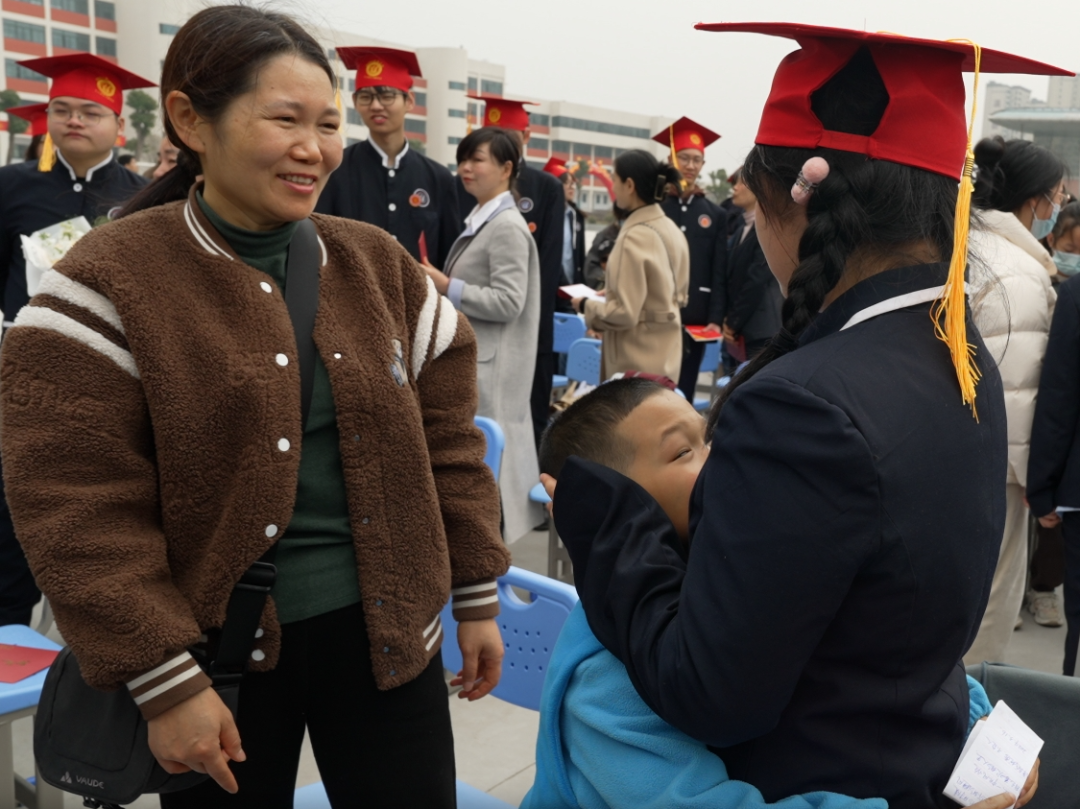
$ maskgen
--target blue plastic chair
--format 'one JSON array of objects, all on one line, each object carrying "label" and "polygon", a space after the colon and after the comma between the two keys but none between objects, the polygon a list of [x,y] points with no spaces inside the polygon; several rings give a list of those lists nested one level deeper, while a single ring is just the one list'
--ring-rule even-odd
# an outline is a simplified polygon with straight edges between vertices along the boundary
[{"label": "blue plastic chair", "polygon": [[[556,580],[512,566],[497,582],[501,613],[498,620],[506,649],[500,682],[491,695],[521,707],[538,710],[548,664],[556,641],[566,619],[578,600],[576,589]],[[462,667],[461,655],[456,643],[456,623],[449,603],[441,614],[444,633],[442,655],[444,667],[457,673]],[[458,780],[457,797],[458,809],[513,809],[511,805]],[[322,783],[316,783],[300,788],[295,792],[294,809],[331,809]],[[525,589],[530,595],[530,602],[522,601],[511,587]]]},{"label": "blue plastic chair", "polygon": [[575,341],[569,348],[567,366],[567,375],[570,379],[594,385],[600,384],[601,348],[601,340],[589,338],[583,338]]},{"label": "blue plastic chair", "polygon": [[586,327],[583,317],[578,314],[557,312],[554,315],[554,326],[553,349],[554,353],[567,354],[574,342],[585,337]]},{"label": "blue plastic chair", "polygon": [[721,354],[720,350],[721,340],[716,340],[705,344],[705,346],[699,371],[701,373],[712,373],[716,371],[720,364]]},{"label": "blue plastic chair", "polygon": [[505,435],[499,424],[491,418],[476,416],[473,421],[485,436],[487,446],[484,459],[485,463],[492,472],[495,479],[499,479],[502,458],[505,446]]}]

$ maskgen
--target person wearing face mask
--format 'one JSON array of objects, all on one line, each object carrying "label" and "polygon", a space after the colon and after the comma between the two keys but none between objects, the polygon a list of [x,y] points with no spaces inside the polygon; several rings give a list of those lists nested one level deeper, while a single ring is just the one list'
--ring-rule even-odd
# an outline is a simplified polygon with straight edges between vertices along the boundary
[{"label": "person wearing face mask", "polygon": [[1050,281],[1057,268],[1040,241],[1052,232],[1064,195],[1064,164],[1047,150],[1028,141],[994,138],[982,139],[974,149],[977,171],[973,204],[978,212],[969,243],[969,273],[967,289],[974,321],[1000,373],[1005,393],[1009,453],[1006,486],[1006,521],[989,599],[976,639],[964,658],[968,664],[1002,660],[1017,622],[1026,587],[1029,510],[1024,499],[1030,438],[1040,371],[1056,297]]}]

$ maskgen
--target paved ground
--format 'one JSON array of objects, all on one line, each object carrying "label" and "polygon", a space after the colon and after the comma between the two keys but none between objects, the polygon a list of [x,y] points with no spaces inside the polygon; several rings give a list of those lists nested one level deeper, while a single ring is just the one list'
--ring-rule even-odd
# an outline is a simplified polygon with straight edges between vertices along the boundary
[{"label": "paved ground", "polygon": [[[489,697],[472,704],[451,697],[451,712],[454,726],[458,773],[461,780],[516,806],[533,783],[535,742],[538,725],[538,714]],[[1060,673],[1065,629],[1050,629],[1036,625],[1025,610],[1023,630],[1014,633],[1005,662],[1053,673]],[[533,532],[511,546],[515,565],[546,574],[547,554],[547,533]],[[15,748],[16,770],[25,773],[32,771],[32,725],[29,719],[15,723]],[[305,743],[297,784],[301,786],[320,780],[309,744]],[[158,800],[148,796],[133,804],[134,809],[157,809]],[[82,802],[70,794],[65,800],[65,809],[78,809]]]}]

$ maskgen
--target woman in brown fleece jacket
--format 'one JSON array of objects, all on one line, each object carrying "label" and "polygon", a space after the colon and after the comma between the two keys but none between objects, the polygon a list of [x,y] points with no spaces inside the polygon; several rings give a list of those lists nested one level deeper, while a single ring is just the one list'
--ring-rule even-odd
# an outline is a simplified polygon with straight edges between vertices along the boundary
[{"label": "woman in brown fleece jacket", "polygon": [[[453,748],[441,662],[439,613],[452,592],[465,664],[465,694],[477,699],[497,684],[502,652],[494,578],[507,570],[495,483],[483,464],[484,442],[471,420],[476,407],[476,346],[470,327],[390,235],[361,223],[314,215],[321,251],[319,308],[313,335],[319,357],[310,418],[301,425],[298,356],[283,292],[285,256],[295,223],[307,217],[342,153],[332,71],[319,44],[286,16],[224,5],[197,13],[174,38],[161,81],[168,137],[184,152],[181,165],[151,186],[135,208],[180,197],[92,231],[50,273],[5,338],[2,362],[2,445],[9,502],[28,560],[89,683],[102,688],[128,687],[150,724],[150,748],[168,771],[207,771],[215,781],[162,798],[164,806],[290,806],[299,752],[306,726],[333,805],[453,806]],[[281,594],[268,602],[242,688],[238,727],[188,650],[223,621],[230,591],[244,571],[278,540]],[[337,523],[322,513],[335,486],[342,491]],[[298,536],[301,512],[327,536]]]}]

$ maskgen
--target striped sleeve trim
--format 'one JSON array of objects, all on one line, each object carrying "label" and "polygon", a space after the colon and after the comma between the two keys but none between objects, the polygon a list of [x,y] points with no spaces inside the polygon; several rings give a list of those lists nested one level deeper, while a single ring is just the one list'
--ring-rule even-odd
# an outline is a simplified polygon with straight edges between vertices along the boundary
[{"label": "striped sleeve trim", "polygon": [[147,720],[151,719],[186,699],[210,686],[212,681],[202,670],[190,653],[184,651],[157,667],[129,681],[127,686],[136,704]]},{"label": "striped sleeve trim", "polygon": [[52,296],[87,310],[101,319],[123,335],[124,329],[120,317],[114,305],[106,297],[84,285],[67,277],[53,269],[49,269],[42,276],[37,294]]},{"label": "striped sleeve trim", "polygon": [[425,628],[423,635],[426,651],[430,652],[432,648],[439,640],[443,633],[441,618],[438,614],[431,624]]},{"label": "striped sleeve trim", "polygon": [[115,328],[100,317],[84,308],[52,295],[39,293],[35,296],[31,305],[47,308],[66,316],[99,333],[124,350],[130,350],[127,340],[123,332]]},{"label": "striped sleeve trim", "polygon": [[451,592],[453,613],[456,620],[479,620],[495,617],[499,612],[498,586],[496,580],[492,579],[452,588]]},{"label": "striped sleeve trim", "polygon": [[419,316],[413,340],[412,366],[414,378],[418,378],[423,368],[428,355],[438,309],[440,297],[430,277],[426,277],[426,297]]},{"label": "striped sleeve trim", "polygon": [[110,359],[122,369],[136,379],[140,379],[139,372],[131,352],[119,346],[99,332],[70,317],[52,309],[41,306],[31,305],[22,307],[13,324],[12,329],[27,327],[44,329],[58,333],[78,342]]}]

